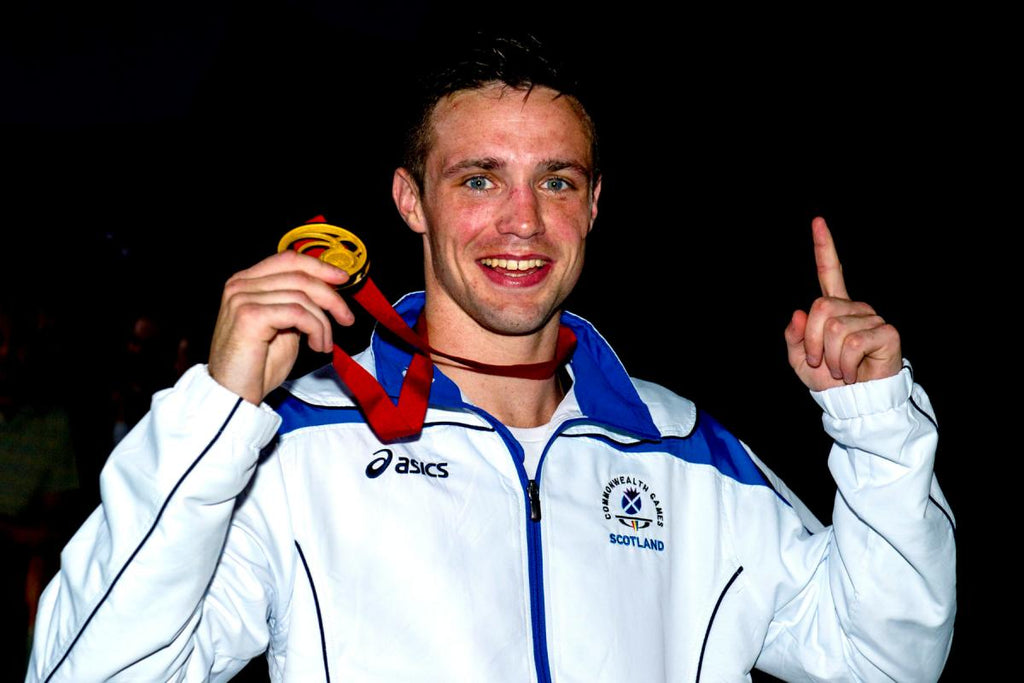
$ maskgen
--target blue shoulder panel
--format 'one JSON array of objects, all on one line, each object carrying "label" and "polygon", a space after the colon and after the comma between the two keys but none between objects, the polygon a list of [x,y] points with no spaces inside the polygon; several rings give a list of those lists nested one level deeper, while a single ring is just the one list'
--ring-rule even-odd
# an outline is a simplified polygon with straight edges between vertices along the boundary
[{"label": "blue shoulder panel", "polygon": [[281,416],[282,422],[278,431],[278,437],[304,427],[357,422],[366,422],[358,407],[325,407],[308,404],[293,396],[288,394],[274,410]]},{"label": "blue shoulder panel", "polygon": [[577,348],[570,362],[575,378],[575,395],[581,410],[588,418],[622,430],[640,438],[658,438],[660,433],[653,421],[649,409],[639,396],[620,360],[607,342],[588,321],[564,311],[560,321],[571,328],[577,337]]},{"label": "blue shoulder panel", "polygon": [[718,422],[704,411],[699,411],[696,425],[692,433],[684,437],[666,437],[629,443],[614,440],[604,435],[590,434],[566,435],[599,439],[623,451],[632,452],[668,453],[687,462],[712,466],[723,475],[745,485],[764,486],[774,491],[785,503],[790,504],[775,488],[752,459],[737,438],[728,431]]},{"label": "blue shoulder panel", "polygon": [[691,462],[707,462],[724,475],[744,484],[770,486],[770,484],[739,441],[718,422],[704,411],[699,411],[696,428],[688,439],[671,440],[669,450],[678,457]]}]

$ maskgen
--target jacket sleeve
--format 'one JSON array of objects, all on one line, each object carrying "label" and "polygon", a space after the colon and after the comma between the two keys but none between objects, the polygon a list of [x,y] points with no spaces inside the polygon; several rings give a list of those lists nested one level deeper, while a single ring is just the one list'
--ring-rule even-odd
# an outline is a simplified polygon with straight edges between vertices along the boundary
[{"label": "jacket sleeve", "polygon": [[255,533],[232,522],[236,505],[255,472],[262,448],[271,440],[281,420],[269,407],[249,404],[215,382],[201,365],[188,371],[173,388],[155,395],[150,412],[111,454],[101,476],[101,504],[63,550],[61,567],[40,600],[27,681],[172,680],[222,679],[230,676],[266,647],[273,570]]},{"label": "jacket sleeve", "polygon": [[823,427],[834,441],[828,465],[838,487],[831,526],[817,533],[806,524],[789,548],[799,548],[788,561],[794,578],[792,594],[779,601],[756,667],[785,679],[935,681],[940,675],[950,648],[956,607],[954,518],[933,474],[938,429],[927,394],[914,382],[908,365],[895,377],[811,393],[824,410]]}]

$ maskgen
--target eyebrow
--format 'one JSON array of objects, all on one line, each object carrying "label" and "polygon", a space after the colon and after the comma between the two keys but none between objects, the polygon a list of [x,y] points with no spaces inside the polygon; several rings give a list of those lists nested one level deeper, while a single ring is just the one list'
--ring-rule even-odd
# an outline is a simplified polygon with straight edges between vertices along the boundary
[{"label": "eyebrow", "polygon": [[456,176],[465,171],[473,169],[488,170],[494,170],[504,167],[506,163],[492,157],[466,159],[458,162],[444,169],[442,177],[446,179]]},{"label": "eyebrow", "polygon": [[[506,162],[492,157],[464,159],[444,169],[442,177],[446,179],[456,176],[465,171],[476,169],[488,171],[500,169],[506,166]],[[593,174],[589,167],[577,161],[558,159],[549,159],[540,162],[538,166],[548,172],[555,172],[567,169],[572,170],[588,178]]]},{"label": "eyebrow", "polygon": [[592,170],[587,166],[577,161],[555,159],[551,159],[540,163],[550,172],[555,172],[567,169],[575,171],[584,176],[589,178],[592,174]]}]

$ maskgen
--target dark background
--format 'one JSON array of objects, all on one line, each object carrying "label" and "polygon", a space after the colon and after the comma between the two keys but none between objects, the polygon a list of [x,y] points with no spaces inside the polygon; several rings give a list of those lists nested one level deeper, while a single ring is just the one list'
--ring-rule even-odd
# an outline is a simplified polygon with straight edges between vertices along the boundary
[{"label": "dark background", "polygon": [[[280,234],[318,213],[357,232],[367,243],[377,284],[392,298],[421,285],[420,247],[391,204],[390,185],[413,67],[455,27],[502,24],[526,26],[559,43],[584,70],[602,138],[604,185],[586,271],[569,307],[598,325],[634,376],[655,380],[697,401],[744,439],[824,520],[829,518],[833,493],[819,411],[787,366],[782,332],[793,309],[806,308],[817,294],[809,227],[812,216],[825,215],[833,230],[852,296],[869,302],[900,330],[917,378],[930,393],[942,429],[937,471],[958,520],[960,612],[946,679],[978,666],[975,656],[989,640],[981,595],[983,510],[994,476],[981,415],[986,394],[974,380],[984,361],[999,359],[987,310],[1008,216],[999,208],[1011,187],[1002,167],[1015,164],[1005,138],[1006,86],[1000,16],[837,12],[831,15],[686,11],[678,21],[637,11],[583,18],[579,7],[548,5],[485,12],[400,3],[355,10],[316,0],[262,4],[204,3],[16,6],[0,9],[0,136],[4,167],[0,285],[5,293],[58,309],[68,322],[69,350],[54,362],[66,366],[68,392],[85,417],[130,320],[146,311],[191,340],[197,359],[203,360],[224,279],[274,251]],[[362,320],[339,340],[352,351],[362,346],[369,323]],[[300,371],[322,361],[303,353]]]}]

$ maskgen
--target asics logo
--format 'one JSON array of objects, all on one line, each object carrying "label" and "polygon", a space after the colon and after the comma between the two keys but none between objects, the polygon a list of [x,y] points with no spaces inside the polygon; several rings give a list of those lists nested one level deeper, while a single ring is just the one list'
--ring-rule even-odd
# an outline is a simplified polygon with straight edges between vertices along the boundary
[{"label": "asics logo", "polygon": [[375,452],[374,456],[384,452],[386,456],[377,457],[366,466],[365,473],[368,478],[377,478],[384,472],[391,463],[393,455],[391,449],[382,449]]},{"label": "asics logo", "polygon": [[[447,462],[423,462],[403,456],[398,456],[394,471],[401,474],[419,474],[435,478],[447,478],[449,475]],[[367,477],[373,479],[382,475],[391,464],[394,458],[392,450],[385,448],[372,453],[377,457],[370,461],[366,467],[365,472]]]}]

